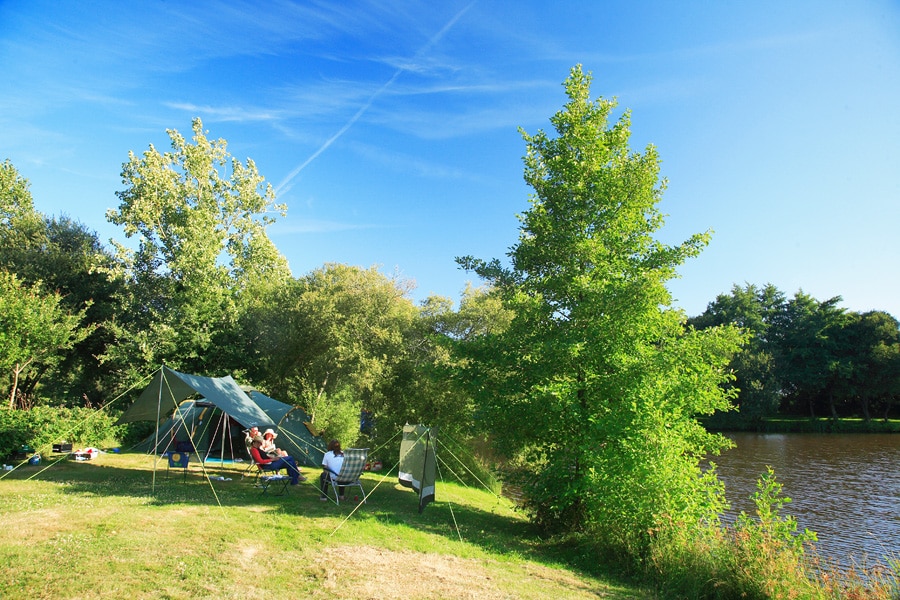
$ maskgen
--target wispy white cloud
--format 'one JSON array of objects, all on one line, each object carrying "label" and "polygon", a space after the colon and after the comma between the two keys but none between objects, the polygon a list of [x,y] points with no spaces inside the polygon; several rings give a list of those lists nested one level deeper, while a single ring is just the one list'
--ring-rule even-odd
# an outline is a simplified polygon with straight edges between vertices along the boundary
[{"label": "wispy white cloud", "polygon": [[[389,80],[374,92],[352,117],[333,135],[328,139],[308,158],[289,173],[276,188],[276,192],[282,190],[307,166],[326,150],[351,127],[355,124],[372,105],[397,79],[405,70],[401,68],[397,70]],[[431,37],[425,45],[416,53],[416,57],[421,56],[428,52],[471,7],[472,3],[462,9],[447,22],[441,30]]]},{"label": "wispy white cloud", "polygon": [[274,100],[279,106],[282,113],[306,119],[320,117],[327,117],[330,123],[335,115],[345,114],[349,110],[356,109],[364,102],[372,97],[383,84],[379,85],[339,78],[321,78],[315,81],[304,81],[280,86],[276,91],[278,97]]},{"label": "wispy white cloud", "polygon": [[349,144],[350,149],[365,160],[368,164],[375,165],[397,172],[422,177],[447,180],[464,180],[477,182],[482,180],[483,178],[466,171],[446,165],[424,160],[418,157],[407,154],[387,151],[384,148],[358,142]]},{"label": "wispy white cloud", "polygon": [[264,122],[280,120],[285,116],[274,111],[266,109],[247,108],[235,106],[221,106],[217,107],[207,105],[203,106],[185,102],[165,102],[164,105],[172,109],[186,112],[193,116],[202,116],[209,117],[216,121],[225,122]]}]

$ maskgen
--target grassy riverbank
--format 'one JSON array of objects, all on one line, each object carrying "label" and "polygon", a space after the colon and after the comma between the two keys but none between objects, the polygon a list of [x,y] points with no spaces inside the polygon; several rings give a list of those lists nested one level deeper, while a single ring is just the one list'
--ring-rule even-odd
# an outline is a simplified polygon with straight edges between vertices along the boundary
[{"label": "grassy riverbank", "polygon": [[777,417],[769,418],[756,422],[750,422],[742,419],[738,413],[729,413],[707,420],[706,424],[709,429],[717,431],[738,431],[768,433],[900,433],[900,420],[894,419],[871,419],[867,421],[860,418],[829,418]]},{"label": "grassy riverbank", "polygon": [[[153,489],[153,456],[105,454],[90,462],[62,461],[42,471],[49,464],[22,467],[0,479],[0,563],[5,566],[0,582],[0,598],[65,599],[215,598],[266,599],[276,597],[339,598],[650,598],[652,594],[603,574],[600,567],[584,570],[573,567],[586,559],[573,549],[544,544],[525,520],[507,502],[488,493],[451,484],[438,484],[438,501],[418,515],[415,494],[394,484],[396,479],[368,473],[363,482],[372,497],[356,512],[352,503],[319,502],[315,488],[308,481],[280,496],[263,495],[241,476],[242,464],[210,471],[233,480],[208,482],[195,463],[185,483],[179,474],[166,481],[165,463],[160,463]],[[311,480],[316,471],[305,469]]]}]

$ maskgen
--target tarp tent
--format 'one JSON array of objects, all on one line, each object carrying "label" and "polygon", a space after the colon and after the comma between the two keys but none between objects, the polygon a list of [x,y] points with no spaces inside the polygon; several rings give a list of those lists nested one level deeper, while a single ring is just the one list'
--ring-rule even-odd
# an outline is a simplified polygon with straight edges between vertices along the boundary
[{"label": "tarp tent", "polygon": [[[119,423],[142,421],[153,421],[158,423],[157,431],[151,438],[145,449],[160,452],[168,448],[170,432],[174,429],[182,432],[186,426],[196,452],[209,455],[217,445],[220,456],[233,455],[235,451],[246,453],[243,442],[235,443],[235,438],[243,439],[240,430],[252,426],[263,427],[274,427],[275,422],[258,407],[230,376],[216,378],[184,374],[163,365],[135,402],[119,419]],[[171,414],[171,418],[163,423],[162,419]]]},{"label": "tarp tent", "polygon": [[403,426],[403,434],[400,450],[399,483],[404,486],[414,489],[419,495],[419,513],[423,511],[426,505],[434,500],[435,496],[436,461],[435,452],[435,441],[432,429],[421,425],[408,425]]},{"label": "tarp tent", "polygon": [[283,403],[268,396],[256,390],[250,389],[247,394],[276,424],[275,431],[279,434],[275,444],[286,451],[297,460],[298,464],[314,467],[321,466],[325,450],[325,441],[314,432],[309,416],[303,408]]},{"label": "tarp tent", "polygon": [[215,378],[184,374],[163,366],[132,406],[119,418],[119,423],[149,420],[159,424],[155,433],[136,448],[153,453],[161,453],[170,449],[172,429],[179,433],[187,430],[195,450],[206,457],[211,455],[223,458],[249,458],[244,441],[244,430],[255,425],[262,431],[271,426],[279,435],[276,443],[303,464],[310,466],[319,466],[324,452],[324,441],[313,435],[308,417],[302,409],[277,401],[256,390],[244,391],[230,376]]},{"label": "tarp tent", "polygon": [[145,420],[158,421],[173,410],[184,400],[192,396],[199,395],[225,412],[242,425],[265,425],[274,424],[264,412],[247,396],[230,376],[218,378],[197,376],[180,373],[168,367],[163,366],[137,400],[119,419],[120,423],[132,422]]}]

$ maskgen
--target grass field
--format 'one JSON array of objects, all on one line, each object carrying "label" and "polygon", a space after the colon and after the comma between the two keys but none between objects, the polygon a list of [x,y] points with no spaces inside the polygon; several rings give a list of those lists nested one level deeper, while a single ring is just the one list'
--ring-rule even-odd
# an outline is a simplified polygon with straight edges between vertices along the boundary
[{"label": "grass field", "polygon": [[[420,516],[414,492],[396,485],[396,477],[368,472],[362,481],[369,495],[367,504],[320,502],[314,483],[318,481],[318,470],[303,469],[309,480],[279,496],[264,494],[241,474],[247,464],[208,466],[205,473],[193,462],[185,481],[179,471],[166,478],[166,464],[151,456],[109,453],[87,462],[45,460],[40,466],[21,466],[0,478],[0,598],[58,599],[223,598],[245,599],[304,598],[378,599],[549,598],[650,598],[651,593],[575,569],[572,564],[586,564],[585,557],[566,556],[568,549],[544,543],[509,502],[484,491],[438,482],[436,500]],[[209,480],[208,476],[232,478],[228,481]]]}]

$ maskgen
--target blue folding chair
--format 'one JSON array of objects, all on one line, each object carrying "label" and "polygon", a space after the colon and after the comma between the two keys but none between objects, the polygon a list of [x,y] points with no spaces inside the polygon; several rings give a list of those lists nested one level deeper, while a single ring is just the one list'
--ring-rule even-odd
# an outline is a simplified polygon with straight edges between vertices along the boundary
[{"label": "blue folding chair", "polygon": [[169,477],[169,470],[178,468],[182,469],[183,475],[183,481],[186,481],[186,475],[188,468],[190,457],[190,452],[176,451],[167,451],[167,480]]}]

